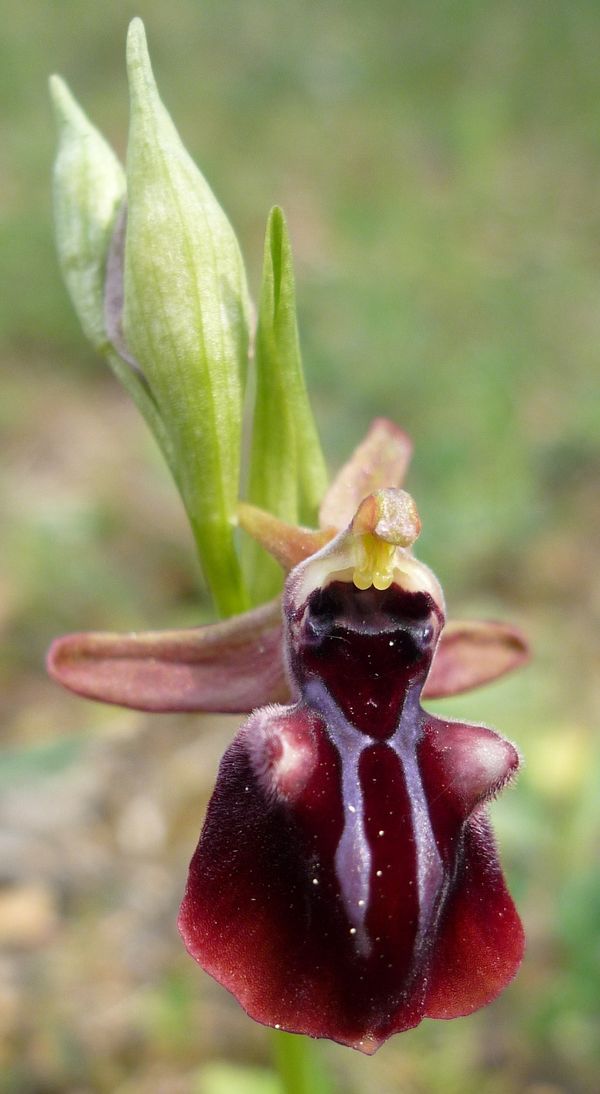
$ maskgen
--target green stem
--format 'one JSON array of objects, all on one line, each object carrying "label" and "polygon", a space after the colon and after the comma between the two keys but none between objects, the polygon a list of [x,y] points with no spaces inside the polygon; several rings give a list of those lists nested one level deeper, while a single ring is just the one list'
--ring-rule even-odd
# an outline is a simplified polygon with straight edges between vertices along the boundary
[{"label": "green stem", "polygon": [[282,1094],[333,1094],[333,1089],[315,1042],[305,1036],[287,1033],[282,1031],[273,1031],[273,1055],[275,1067],[281,1082]]}]

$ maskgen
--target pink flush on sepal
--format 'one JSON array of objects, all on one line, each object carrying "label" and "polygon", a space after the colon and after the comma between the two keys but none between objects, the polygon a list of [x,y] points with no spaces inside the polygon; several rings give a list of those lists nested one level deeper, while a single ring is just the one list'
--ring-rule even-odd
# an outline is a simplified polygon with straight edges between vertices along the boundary
[{"label": "pink flush on sepal", "polygon": [[294,703],[258,709],[245,723],[223,759],[200,842],[193,858],[179,922],[186,947],[201,965],[234,994],[254,1019],[283,1029],[332,1039],[371,1054],[392,1034],[419,1024],[423,1017],[449,1018],[467,1014],[491,1001],[513,977],[523,954],[523,930],[502,876],[484,806],[514,775],[520,762],[515,747],[487,728],[442,720],[422,710],[420,699],[444,622],[444,600],[435,576],[413,557],[410,547],[419,529],[414,504],[405,491],[385,489],[363,500],[348,530],[289,573],[284,596],[285,653]]}]

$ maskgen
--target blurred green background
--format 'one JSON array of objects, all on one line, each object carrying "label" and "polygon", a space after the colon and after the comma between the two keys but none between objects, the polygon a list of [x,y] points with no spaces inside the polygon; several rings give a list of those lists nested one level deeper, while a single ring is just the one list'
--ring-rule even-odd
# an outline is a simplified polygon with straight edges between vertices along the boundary
[{"label": "blurred green background", "polygon": [[191,623],[210,617],[178,499],[144,426],[101,362],[86,347],[58,275],[52,240],[49,179],[54,143],[45,79],[58,70],[121,154],[128,122],[123,40],[130,16],[143,15],[162,96],[238,231],[256,296],[266,214],[275,201],[287,211],[296,255],[301,332],[306,368],[328,460],[338,466],[376,414],[390,415],[415,437],[417,451],[409,482],[424,522],[419,554],[441,576],[452,615],[488,615],[519,621],[531,637],[536,656],[529,671],[443,706],[447,713],[495,725],[518,743],[527,761],[519,783],[492,808],[503,859],[528,930],[528,954],[516,982],[490,1008],[452,1024],[430,1022],[389,1042],[371,1061],[333,1045],[323,1049],[344,1093],[557,1094],[597,1090],[600,1061],[600,749],[598,745],[600,476],[600,6],[593,1],[463,2],[203,0],[117,2],[1,0],[0,15],[2,293],[0,297],[1,392],[0,695],[3,729],[0,789],[0,1091],[12,1094],[101,1091],[125,1094],[245,1094],[276,1091],[260,1069],[268,1066],[269,1036],[185,956],[175,930],[176,909],[220,754],[235,727],[235,720],[144,715],[93,705],[62,693],[44,677],[43,655],[52,636],[65,630],[142,628]]}]

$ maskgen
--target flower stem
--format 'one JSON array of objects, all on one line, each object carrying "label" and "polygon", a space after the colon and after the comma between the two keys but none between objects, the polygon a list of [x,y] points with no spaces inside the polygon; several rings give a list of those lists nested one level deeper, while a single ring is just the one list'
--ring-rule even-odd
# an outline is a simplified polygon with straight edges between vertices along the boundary
[{"label": "flower stem", "polygon": [[281,1083],[282,1094],[333,1094],[333,1088],[315,1043],[307,1037],[280,1031],[273,1031],[273,1054],[275,1069],[279,1076]]}]

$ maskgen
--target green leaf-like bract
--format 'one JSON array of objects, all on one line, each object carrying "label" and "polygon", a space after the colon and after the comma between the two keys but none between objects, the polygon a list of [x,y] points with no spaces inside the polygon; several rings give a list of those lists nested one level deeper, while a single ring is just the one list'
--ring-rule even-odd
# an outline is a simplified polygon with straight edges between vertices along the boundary
[{"label": "green leaf-like bract", "polygon": [[[256,387],[248,500],[289,522],[315,526],[319,505],[327,485],[325,465],[305,385],[298,336],[292,254],[285,220],[280,208],[271,210],[267,226],[255,359],[256,367]],[[268,598],[282,587],[282,575],[279,569],[260,547],[252,545],[248,549],[249,586],[256,604]]]}]

